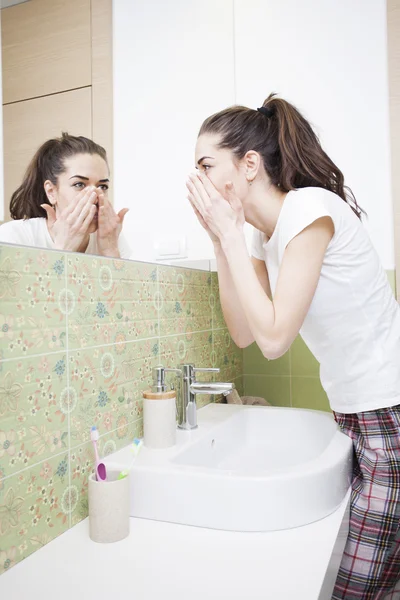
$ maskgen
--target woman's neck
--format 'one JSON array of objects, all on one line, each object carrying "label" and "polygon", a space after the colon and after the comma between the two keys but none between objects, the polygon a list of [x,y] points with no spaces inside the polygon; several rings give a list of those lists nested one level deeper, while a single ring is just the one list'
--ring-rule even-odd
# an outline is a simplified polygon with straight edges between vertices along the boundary
[{"label": "woman's neck", "polygon": [[281,192],[277,187],[261,182],[255,184],[244,204],[244,209],[246,222],[250,223],[254,227],[265,234],[270,239],[275,229],[284,200],[287,194],[286,192]]}]

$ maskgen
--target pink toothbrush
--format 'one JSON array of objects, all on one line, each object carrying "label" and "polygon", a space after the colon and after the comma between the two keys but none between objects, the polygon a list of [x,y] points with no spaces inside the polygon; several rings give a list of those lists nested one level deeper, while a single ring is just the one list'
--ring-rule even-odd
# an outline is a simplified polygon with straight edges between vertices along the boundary
[{"label": "pink toothbrush", "polygon": [[93,444],[95,456],[95,469],[96,477],[97,481],[106,481],[106,468],[104,463],[100,461],[98,453],[97,443],[99,439],[99,433],[96,426],[92,426],[91,431],[91,440]]}]

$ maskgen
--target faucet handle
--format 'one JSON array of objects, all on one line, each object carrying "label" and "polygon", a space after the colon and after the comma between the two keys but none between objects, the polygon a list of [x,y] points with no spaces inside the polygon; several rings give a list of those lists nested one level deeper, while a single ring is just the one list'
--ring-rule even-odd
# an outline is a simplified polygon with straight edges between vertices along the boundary
[{"label": "faucet handle", "polygon": [[194,373],[199,372],[220,372],[220,368],[198,368],[194,367],[193,370]]}]

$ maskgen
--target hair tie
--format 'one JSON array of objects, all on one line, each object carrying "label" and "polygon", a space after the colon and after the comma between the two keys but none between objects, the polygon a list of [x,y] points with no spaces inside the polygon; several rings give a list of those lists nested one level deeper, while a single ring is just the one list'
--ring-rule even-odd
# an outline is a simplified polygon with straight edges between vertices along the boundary
[{"label": "hair tie", "polygon": [[273,116],[273,111],[271,108],[263,107],[265,106],[258,108],[257,107],[257,111],[261,113],[268,118]]}]

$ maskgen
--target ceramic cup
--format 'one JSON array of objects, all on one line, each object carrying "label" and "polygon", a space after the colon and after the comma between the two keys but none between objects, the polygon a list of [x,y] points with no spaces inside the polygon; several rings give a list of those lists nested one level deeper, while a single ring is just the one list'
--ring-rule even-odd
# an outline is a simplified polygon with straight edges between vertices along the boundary
[{"label": "ceramic cup", "polygon": [[97,481],[94,474],[89,475],[89,485],[88,489],[89,503],[89,534],[92,541],[103,543],[109,543],[119,541],[129,536],[130,526],[130,484],[129,475],[122,479],[118,480],[120,470],[111,470],[107,469],[107,481]]}]

